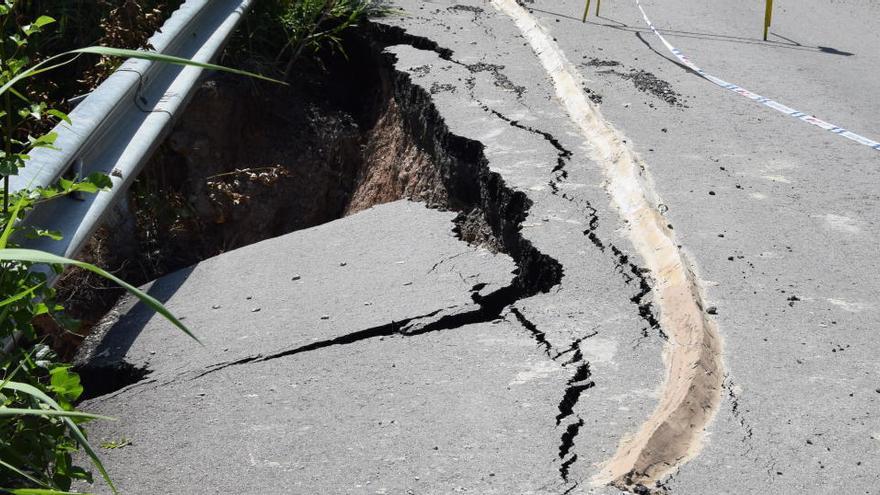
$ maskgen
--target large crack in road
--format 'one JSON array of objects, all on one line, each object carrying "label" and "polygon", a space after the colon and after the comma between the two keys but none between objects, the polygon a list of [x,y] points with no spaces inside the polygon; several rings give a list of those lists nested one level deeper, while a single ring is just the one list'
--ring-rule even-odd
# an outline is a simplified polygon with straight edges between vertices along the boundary
[{"label": "large crack in road", "polygon": [[[465,237],[461,225],[476,215],[480,217],[502,249],[514,259],[518,268],[515,277],[509,285],[484,296],[480,294],[481,287],[474,287],[470,293],[475,309],[454,311],[456,307],[447,307],[424,314],[273,352],[253,355],[214,364],[189,379],[198,379],[231,367],[270,361],[326,348],[394,335],[408,337],[459,328],[469,325],[494,321],[511,313],[549,359],[572,371],[557,406],[558,412],[553,421],[559,430],[558,467],[559,476],[569,492],[578,486],[570,480],[571,469],[579,459],[573,448],[586,420],[575,410],[584,392],[596,386],[591,366],[581,349],[581,344],[600,333],[594,328],[574,337],[562,347],[552,345],[545,333],[517,307],[517,302],[557,286],[563,278],[563,267],[558,261],[536,249],[520,232],[532,203],[526,194],[507,187],[500,174],[489,171],[481,142],[452,134],[446,126],[428,91],[411,81],[407,74],[393,69],[392,54],[377,54],[386,70],[393,72],[387,78],[396,102],[407,102],[401,109],[407,131],[418,139],[420,148],[431,154],[433,165],[453,169],[445,175],[455,180],[445,185],[450,197],[450,206],[461,212],[457,221],[459,238],[468,241],[480,240]],[[597,210],[587,201],[562,192],[559,185],[568,179],[568,167],[573,155],[554,135],[506,116],[479,99],[473,92],[474,74],[489,73],[497,87],[521,95],[520,88],[501,72],[503,66],[488,64],[466,64],[452,59],[453,52],[427,39],[413,36],[394,28],[373,26],[371,35],[382,40],[382,47],[403,44],[437,53],[441,58],[466,68],[473,76],[465,82],[471,97],[484,112],[514,128],[538,136],[552,146],[556,155],[549,182],[552,194],[578,206],[583,213],[587,227],[582,233],[590,241],[587,245],[612,258],[625,284],[635,284],[638,290],[630,299],[648,326],[642,332],[655,328],[664,339],[665,320],[658,319],[649,297],[652,291],[649,275],[657,272],[636,265],[623,250],[598,236],[599,219]],[[622,488],[632,488],[660,478],[650,465],[642,471],[641,464],[635,463],[623,476],[610,481]]]},{"label": "large crack in road", "polygon": [[629,227],[629,236],[657,284],[656,296],[661,315],[661,325],[668,334],[667,375],[660,403],[636,434],[622,442],[617,452],[605,465],[594,482],[612,484],[623,489],[642,489],[657,482],[696,455],[700,448],[704,429],[713,417],[720,403],[723,375],[720,338],[712,321],[705,312],[700,288],[692,266],[678,247],[666,220],[657,205],[661,204],[653,188],[644,163],[635,154],[620,133],[603,119],[598,109],[583,91],[580,78],[554,40],[523,7],[513,0],[493,0],[493,5],[512,19],[528,42],[553,82],[557,97],[592,149],[594,160],[603,166],[608,183],[607,189]]}]

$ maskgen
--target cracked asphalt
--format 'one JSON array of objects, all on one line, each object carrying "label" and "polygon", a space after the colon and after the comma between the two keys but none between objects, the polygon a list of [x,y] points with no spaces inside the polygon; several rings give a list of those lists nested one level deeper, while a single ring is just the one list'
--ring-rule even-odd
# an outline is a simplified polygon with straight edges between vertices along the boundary
[{"label": "cracked asphalt", "polygon": [[[515,259],[460,242],[452,232],[454,215],[403,200],[221,255],[155,282],[150,290],[195,329],[206,344],[200,348],[136,305],[123,306],[84,358],[95,368],[122,362],[150,372],[142,381],[83,403],[83,410],[117,416],[119,422],[91,424],[92,439],[130,439],[130,447],[104,451],[105,462],[124,493],[619,493],[619,489],[590,483],[624,438],[636,432],[658,403],[666,372],[663,359],[667,341],[652,290],[657,275],[644,271],[585,139],[559,104],[551,82],[515,24],[488,1],[397,1],[406,14],[373,21],[396,29],[395,68],[428,93],[450,133],[481,143],[488,168],[533,202],[518,232],[537,250],[561,264],[564,276],[552,289],[523,297],[500,297],[515,279]],[[583,2],[539,0],[526,4],[582,75],[590,98],[644,159],[676,239],[692,261],[724,343],[725,378],[721,404],[697,455],[653,490],[675,493],[876,493],[880,484],[880,367],[877,363],[878,233],[880,154],[719,89],[676,65],[643,23],[634,2],[606,2],[601,15],[580,23]],[[873,117],[880,64],[877,6],[862,0],[778,2],[771,42],[760,41],[760,8],[713,0],[702,4],[673,0],[643,3],[659,29],[708,72],[876,139],[880,125]]]}]

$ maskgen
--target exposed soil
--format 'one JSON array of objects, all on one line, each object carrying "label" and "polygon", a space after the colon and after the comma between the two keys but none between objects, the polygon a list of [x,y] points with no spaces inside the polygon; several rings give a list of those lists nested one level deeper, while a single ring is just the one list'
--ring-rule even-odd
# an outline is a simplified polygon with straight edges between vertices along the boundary
[{"label": "exposed soil", "polygon": [[[325,58],[320,65],[304,61],[289,87],[255,84],[251,81],[222,75],[209,80],[201,87],[190,106],[130,192],[127,203],[119,206],[114,219],[92,239],[84,256],[136,283],[143,283],[217,254],[269,238],[334,220],[381,203],[406,198],[424,202],[431,207],[458,211],[456,232],[463,240],[508,253],[521,265],[514,294],[548,289],[561,278],[561,266],[536,251],[518,233],[530,203],[524,194],[508,190],[498,175],[488,172],[480,143],[449,134],[431,102],[429,92],[411,84],[407,75],[393,71],[391,55],[381,53],[387,44],[419,40],[395,39],[398,34],[367,27],[347,40],[347,57]],[[90,328],[111,308],[121,293],[93,277],[73,270],[58,282],[59,295],[74,316]],[[73,350],[80,339],[66,337],[67,347]]]}]

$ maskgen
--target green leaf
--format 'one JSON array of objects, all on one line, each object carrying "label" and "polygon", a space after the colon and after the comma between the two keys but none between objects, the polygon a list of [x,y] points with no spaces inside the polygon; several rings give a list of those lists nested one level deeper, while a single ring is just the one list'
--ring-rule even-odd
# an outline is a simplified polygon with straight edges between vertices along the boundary
[{"label": "green leaf", "polygon": [[[37,388],[25,383],[7,381],[2,388],[15,390],[32,396],[42,401],[58,412],[68,414],[59,414],[72,435],[86,452],[114,493],[118,493],[112,481],[94,449],[88,441],[83,433],[78,427],[70,418],[70,412],[63,411],[59,404]],[[91,415],[98,419],[114,419],[100,416]],[[75,414],[88,414],[78,412]],[[10,250],[0,250],[1,252]]]},{"label": "green leaf", "polygon": [[5,155],[5,152],[1,158],[0,156],[0,175],[16,175],[19,169],[24,163],[20,155],[15,154],[11,155]]},{"label": "green leaf", "polygon": [[51,409],[36,409],[18,408],[0,407],[0,417],[28,415],[51,417],[60,417],[69,418],[71,417],[89,419],[101,419],[110,420],[114,419],[104,416],[91,414],[78,411],[70,411]]},{"label": "green leaf", "polygon": [[35,138],[29,135],[28,138],[29,144],[33,147],[51,147],[54,143],[58,136],[57,132],[50,132]]},{"label": "green leaf", "polygon": [[70,372],[70,367],[66,366],[59,366],[54,368],[50,372],[50,389],[62,398],[68,402],[73,402],[82,394],[83,390],[79,376],[75,373]]},{"label": "green leaf", "polygon": [[16,294],[0,302],[0,307],[2,307],[13,303],[23,298],[28,296],[34,292],[38,288],[44,284],[41,283],[37,285]]},{"label": "green leaf", "polygon": [[12,212],[8,219],[3,231],[0,235],[0,250],[6,248],[10,236],[18,219],[18,216],[20,211],[28,199],[22,195],[16,203]]},{"label": "green leaf", "polygon": [[49,306],[42,302],[38,302],[34,307],[33,311],[33,315],[36,316],[44,315],[49,313]]},{"label": "green leaf", "polygon": [[87,177],[86,181],[93,184],[98,187],[102,189],[108,189],[112,188],[113,183],[108,174],[100,172],[94,172]]},{"label": "green leaf", "polygon": [[42,27],[49,24],[56,22],[57,21],[53,18],[45,15],[41,15],[33,24],[39,27]]},{"label": "green leaf", "polygon": [[71,265],[79,267],[92,272],[121,286],[137,297],[148,306],[171,322],[186,334],[201,344],[200,340],[181,322],[166,309],[159,301],[110,273],[91,264],[66,258],[42,251],[16,248],[0,249],[0,261],[17,261],[48,264]]},{"label": "green leaf", "polygon": [[41,30],[41,28],[49,24],[56,22],[54,18],[44,15],[42,15],[36,19],[33,23],[23,26],[22,30],[25,34],[27,36],[37,33]]},{"label": "green leaf", "polygon": [[63,239],[62,234],[58,231],[51,230],[45,229],[32,228],[29,233],[27,231],[26,237],[30,239],[41,238],[48,238],[57,241]]},{"label": "green leaf", "polygon": [[61,491],[50,489],[36,489],[32,488],[12,489],[0,488],[0,492],[7,492],[13,495],[89,495],[87,494],[72,492]]},{"label": "green leaf", "polygon": [[264,80],[280,84],[288,84],[281,81],[257,74],[237,69],[230,68],[213,64],[199,62],[183,58],[166,55],[154,52],[106,47],[102,46],[93,46],[72,50],[67,53],[87,53],[113,57],[142,59],[146,60],[185,66],[193,66],[213,70],[217,70]]},{"label": "green leaf", "polygon": [[[18,91],[13,88],[10,91],[15,97],[19,99],[26,104],[30,105],[31,103],[29,99]],[[5,115],[5,112],[0,112],[0,116]]]},{"label": "green leaf", "polygon": [[54,109],[48,109],[46,113],[59,119],[60,120],[65,122],[70,125],[72,122],[67,114],[58,110]]},{"label": "green leaf", "polygon": [[13,41],[16,45],[17,47],[21,47],[27,44],[27,41],[23,38],[17,34],[13,34],[8,37],[9,40]]},{"label": "green leaf", "polygon": [[194,66],[207,69],[228,72],[286,85],[287,83],[254,73],[207,63],[203,63],[153,52],[105,47],[101,46],[91,46],[61,53],[48,58],[26,70],[17,74],[0,87],[0,95],[4,94],[10,88],[23,79],[63,66],[72,62],[82,54],[95,54],[105,56],[125,58],[134,58],[186,66]]},{"label": "green leaf", "polygon": [[14,466],[0,459],[0,466],[4,467],[9,470],[32,482],[34,484],[46,486],[46,484],[36,479],[31,476],[20,470]]}]

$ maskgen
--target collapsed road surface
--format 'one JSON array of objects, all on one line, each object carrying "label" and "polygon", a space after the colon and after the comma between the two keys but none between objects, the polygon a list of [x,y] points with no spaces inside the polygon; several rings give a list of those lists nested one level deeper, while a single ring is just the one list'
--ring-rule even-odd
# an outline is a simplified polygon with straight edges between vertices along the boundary
[{"label": "collapsed road surface", "polygon": [[[427,203],[396,201],[370,208],[342,219],[235,250],[158,280],[149,288],[205,340],[200,349],[139,306],[123,303],[114,310],[81,355],[83,375],[101,387],[82,409],[119,417],[119,421],[91,425],[93,439],[130,445],[103,454],[124,493],[607,493],[630,492],[725,493],[875,493],[880,482],[880,396],[876,252],[880,153],[790,118],[715,86],[679,66],[645,25],[634,2],[615,2],[581,24],[582,1],[398,2],[403,15],[374,20],[363,35],[385,50],[383,82],[400,127],[387,135],[387,155],[358,176],[360,190],[392,190]],[[672,41],[710,72],[871,137],[880,135],[880,126],[871,113],[880,62],[877,7],[865,1],[847,0],[822,9],[816,0],[780,5],[770,42],[760,41],[760,10],[717,0],[699,5],[674,0],[642,3]]]}]

